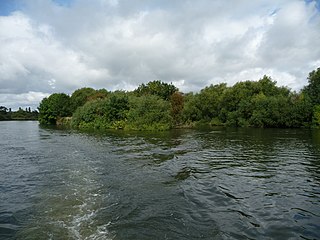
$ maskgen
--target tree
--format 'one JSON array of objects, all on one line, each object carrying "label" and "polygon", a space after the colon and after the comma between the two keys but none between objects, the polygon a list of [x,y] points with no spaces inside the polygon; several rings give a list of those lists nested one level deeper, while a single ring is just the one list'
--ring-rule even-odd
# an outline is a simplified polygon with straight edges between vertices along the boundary
[{"label": "tree", "polygon": [[169,102],[162,99],[157,96],[151,95],[148,95],[140,97],[132,97],[130,100],[130,109],[128,113],[128,119],[127,128],[137,130],[166,130],[171,128],[172,124],[172,119],[170,115],[170,106]]},{"label": "tree", "polygon": [[271,77],[264,75],[262,79],[260,79],[257,83],[257,89],[261,92],[267,96],[274,96],[278,95],[287,96],[289,95],[290,91],[288,88],[284,87],[279,87],[276,85],[277,83],[276,81],[272,81]]},{"label": "tree", "polygon": [[91,88],[82,88],[75,91],[70,98],[66,95],[56,94],[42,100],[40,107],[40,123],[54,124],[57,118],[73,113],[73,127],[102,129],[111,128],[121,128],[143,130],[167,129],[175,125],[183,124],[191,126],[204,123],[210,125],[228,125],[244,127],[252,126],[257,127],[293,127],[320,126],[320,68],[309,73],[308,84],[300,93],[291,92],[288,87],[279,87],[269,76],[263,76],[259,81],[247,81],[239,82],[230,87],[223,83],[206,87],[196,94],[191,93],[185,94],[180,93],[174,85],[157,80],[141,85],[135,90],[131,92],[118,91],[112,92],[102,89],[97,91]]},{"label": "tree", "polygon": [[172,94],[170,99],[171,107],[171,115],[175,124],[180,124],[182,120],[182,112],[184,105],[184,97],[180,92],[176,92]]},{"label": "tree", "polygon": [[178,91],[178,87],[177,89],[173,84],[169,84],[161,81],[160,80],[156,80],[150,82],[145,85],[146,84],[141,84],[134,92],[137,96],[152,95],[156,95],[163,99],[164,100],[169,100],[172,94]]},{"label": "tree", "polygon": [[199,98],[199,107],[201,111],[202,118],[206,120],[211,121],[212,118],[218,117],[219,113],[221,109],[221,102],[227,88],[226,83],[221,83],[223,84],[211,85],[201,90],[198,96]]},{"label": "tree", "polygon": [[[38,118],[38,112],[36,111],[30,112],[32,111],[25,111],[20,107],[18,111],[11,111],[11,108],[9,108],[9,109],[3,106],[0,106],[0,120],[37,120]],[[30,107],[29,108],[30,110]]]},{"label": "tree", "polygon": [[320,68],[316,68],[318,69],[313,71],[309,73],[308,80],[308,85],[303,89],[302,94],[304,94],[306,98],[306,101],[310,102],[310,104],[312,108],[312,125],[317,127],[320,126]]},{"label": "tree", "polygon": [[6,113],[8,109],[5,107],[4,106],[0,106],[0,112],[5,112]]},{"label": "tree", "polygon": [[320,105],[316,105],[313,110],[313,117],[312,122],[313,126],[318,127],[320,126]]},{"label": "tree", "polygon": [[55,94],[51,94],[48,98],[44,98],[41,102],[38,109],[39,109],[39,122],[42,124],[56,124],[57,118],[71,116],[70,96],[69,98],[69,96],[63,93],[53,93]]},{"label": "tree", "polygon": [[184,122],[188,123],[201,120],[202,119],[201,104],[199,96],[199,94],[198,94],[189,93],[184,96],[184,107],[182,113],[182,117],[184,121]]},{"label": "tree", "polygon": [[97,100],[90,101],[78,108],[76,110],[73,114],[72,119],[71,125],[75,128],[86,129],[96,129],[109,128],[105,126],[108,125],[108,124],[104,117],[106,110],[106,100],[97,99]]},{"label": "tree", "polygon": [[2,106],[0,106],[0,120],[5,120],[9,119],[8,112],[7,111],[8,109],[6,107]]},{"label": "tree", "polygon": [[313,70],[313,71],[309,73],[308,82],[309,83],[303,90],[303,91],[307,96],[311,102],[313,106],[318,105],[320,104],[320,68],[316,69],[318,70]]},{"label": "tree", "polygon": [[95,93],[89,96],[88,95],[87,101],[91,101],[99,99],[105,99],[109,94],[109,92],[105,89],[98,89],[100,90],[96,90]]},{"label": "tree", "polygon": [[93,90],[95,89],[85,87],[85,88],[78,89],[74,92],[72,94],[70,99],[71,101],[71,111],[74,112],[77,108],[82,106],[87,102],[89,97],[95,94],[96,94],[96,90]]},{"label": "tree", "polygon": [[106,112],[108,120],[111,121],[115,121],[124,120],[126,117],[127,112],[129,109],[129,104],[128,97],[125,95],[122,96],[112,95],[107,103],[107,112]]},{"label": "tree", "polygon": [[127,115],[129,109],[129,105],[128,98],[124,92],[115,92],[117,93],[112,93],[110,97],[102,99],[98,99],[89,101],[75,111],[73,115],[72,122],[72,126],[77,128],[88,129],[100,129],[119,128],[123,128]]}]

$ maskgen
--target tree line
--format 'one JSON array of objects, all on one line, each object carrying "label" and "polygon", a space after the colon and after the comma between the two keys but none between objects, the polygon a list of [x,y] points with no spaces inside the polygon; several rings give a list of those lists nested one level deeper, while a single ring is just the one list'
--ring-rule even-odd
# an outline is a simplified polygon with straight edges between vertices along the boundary
[{"label": "tree line", "polygon": [[122,129],[145,130],[165,130],[173,128],[201,126],[217,126],[285,128],[320,127],[320,68],[309,73],[308,84],[299,92],[292,91],[287,87],[279,87],[270,77],[266,76],[257,81],[249,81],[239,82],[232,86],[228,86],[224,83],[207,86],[197,93],[181,93],[174,85],[157,80],[141,85],[133,91],[117,91],[111,92],[104,89],[97,90],[90,88],[82,88],[77,90],[70,96],[64,93],[55,93],[42,100],[39,107],[39,120],[41,124],[58,124],[64,121],[72,127],[80,129]]},{"label": "tree line", "polygon": [[31,108],[29,107],[24,110],[20,107],[17,111],[12,111],[11,108],[8,108],[4,106],[0,106],[0,121],[19,120],[38,120],[38,111],[36,110],[31,110]]}]

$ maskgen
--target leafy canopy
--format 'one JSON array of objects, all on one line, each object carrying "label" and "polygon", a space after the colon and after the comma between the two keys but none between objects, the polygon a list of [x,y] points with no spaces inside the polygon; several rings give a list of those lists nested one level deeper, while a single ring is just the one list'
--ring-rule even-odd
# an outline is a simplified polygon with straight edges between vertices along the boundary
[{"label": "leafy canopy", "polygon": [[156,80],[150,82],[145,85],[146,84],[142,84],[133,92],[138,96],[151,95],[155,95],[163,99],[164,100],[169,100],[172,94],[179,90],[173,84],[169,84],[161,81],[160,80]]},{"label": "leafy canopy", "polygon": [[70,97],[64,93],[53,93],[55,94],[51,94],[48,98],[44,98],[41,102],[38,109],[39,109],[39,122],[42,124],[46,124],[50,125],[52,124],[56,124],[57,119],[60,117],[64,117],[71,116],[71,109],[70,105],[71,105]]}]

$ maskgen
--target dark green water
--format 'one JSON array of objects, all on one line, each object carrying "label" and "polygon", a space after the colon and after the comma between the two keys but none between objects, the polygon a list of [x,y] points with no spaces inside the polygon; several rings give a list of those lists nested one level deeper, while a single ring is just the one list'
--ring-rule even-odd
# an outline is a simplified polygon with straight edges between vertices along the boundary
[{"label": "dark green water", "polygon": [[313,130],[245,129],[221,129],[201,131],[189,130],[180,130],[161,133],[145,133],[114,131],[103,135],[80,133],[60,130],[39,128],[37,122],[0,122],[0,239],[260,239],[320,239],[320,132]]}]

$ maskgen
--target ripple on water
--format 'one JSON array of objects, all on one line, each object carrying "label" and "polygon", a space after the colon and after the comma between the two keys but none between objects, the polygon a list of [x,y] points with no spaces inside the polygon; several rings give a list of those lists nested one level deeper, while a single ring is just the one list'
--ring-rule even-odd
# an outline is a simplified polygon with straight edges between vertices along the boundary
[{"label": "ripple on water", "polygon": [[[35,133],[30,134],[30,126],[27,134],[20,126],[18,138],[6,132],[6,142],[0,142],[0,158],[2,169],[0,169],[0,238],[19,239],[171,239],[320,239],[319,185],[320,181],[320,146],[310,138],[308,131],[260,129],[225,129],[217,131],[172,131],[158,134],[114,132],[98,135],[73,133],[55,130],[38,129],[37,125],[32,126]],[[16,132],[13,124],[11,132]]]},{"label": "ripple on water", "polygon": [[18,221],[12,212],[8,212],[5,211],[1,212],[0,213],[0,238],[4,239],[5,238],[9,238],[16,233],[19,228],[19,223]]}]

